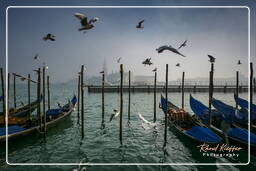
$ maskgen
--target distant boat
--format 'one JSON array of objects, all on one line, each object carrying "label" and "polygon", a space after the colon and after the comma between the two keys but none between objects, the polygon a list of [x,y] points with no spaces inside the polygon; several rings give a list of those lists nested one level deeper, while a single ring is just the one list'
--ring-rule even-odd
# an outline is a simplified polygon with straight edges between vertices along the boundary
[{"label": "distant boat", "polygon": [[[219,112],[215,110],[212,110],[212,122],[210,126],[209,127],[214,131],[220,135],[224,137],[225,137],[225,133],[230,142],[238,144],[246,148],[248,147],[248,137],[249,135],[247,130],[242,128],[234,127],[231,123],[230,126],[227,130],[223,130],[221,127],[222,123],[227,122],[230,120],[224,116]],[[195,114],[203,123],[208,124],[209,122],[209,111],[208,107],[203,104],[199,101],[194,98],[190,95],[190,104],[191,108]],[[255,150],[256,148],[256,135],[252,133],[250,135],[251,139],[250,140],[251,144],[250,144],[252,149]]]},{"label": "distant boat", "polygon": [[215,144],[220,143],[222,142],[222,138],[217,135],[203,124],[199,122],[194,118],[187,112],[182,109],[181,109],[165,99],[162,95],[161,98],[161,107],[165,114],[166,110],[166,103],[168,103],[168,120],[171,125],[176,129],[176,131],[185,136],[198,143],[202,143]]},{"label": "distant boat", "polygon": [[[74,95],[71,101],[70,101],[60,109],[51,109],[46,112],[46,127],[47,129],[54,126],[66,118],[71,114],[74,109],[77,102],[77,99],[75,95]],[[40,128],[38,124],[34,123],[32,123],[32,126],[21,126],[17,125],[9,126],[8,129],[8,140],[12,140],[16,138],[24,136],[29,135],[35,132],[38,132]],[[0,128],[0,141],[5,141],[6,139],[6,128],[4,127],[2,128]]]},{"label": "distant boat", "polygon": [[[249,115],[247,110],[245,109],[243,109],[239,110],[229,105],[224,103],[221,101],[214,98],[213,97],[212,104],[213,106],[228,119],[229,119],[235,122],[232,124],[237,127],[242,127],[246,129],[248,129],[248,117]],[[254,129],[251,131],[255,133],[256,127],[255,125],[252,125]],[[256,119],[255,121],[256,118],[253,118],[251,122],[255,123]]]}]

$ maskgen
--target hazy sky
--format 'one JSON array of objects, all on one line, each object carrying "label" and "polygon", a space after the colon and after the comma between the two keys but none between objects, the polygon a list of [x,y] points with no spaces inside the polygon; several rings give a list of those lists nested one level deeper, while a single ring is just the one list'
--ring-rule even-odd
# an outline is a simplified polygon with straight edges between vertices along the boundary
[{"label": "hazy sky", "polygon": [[[165,63],[169,64],[170,81],[180,77],[182,71],[186,71],[186,77],[208,77],[210,65],[206,54],[210,54],[216,57],[215,74],[216,77],[230,77],[235,76],[235,71],[240,70],[242,74],[246,75],[248,68],[248,10],[244,8],[239,9],[235,8],[223,9],[202,9],[196,8],[192,9],[170,8],[166,9],[156,8],[144,9],[146,8],[77,8],[59,9],[39,8],[12,8],[8,10],[9,34],[9,50],[9,71],[24,74],[31,73],[33,69],[40,66],[45,61],[49,67],[48,73],[53,77],[55,81],[65,81],[74,78],[79,70],[81,64],[85,64],[87,75],[99,75],[99,71],[102,70],[104,58],[106,59],[109,72],[113,71],[117,71],[119,67],[116,61],[118,57],[122,57],[121,61],[124,65],[125,71],[131,70],[136,75],[153,75],[151,71],[154,67],[158,68],[159,80],[163,80],[165,76]],[[95,28],[84,34],[78,31],[80,24],[78,20],[73,14],[77,12],[84,13],[90,18],[96,16],[100,18],[99,22],[95,23]],[[171,45],[177,48],[186,38],[188,41],[188,45],[179,51],[186,55],[186,59],[166,50],[163,54],[158,54],[155,49],[162,45]],[[41,39],[47,32],[56,35],[56,42],[46,42]],[[251,30],[252,34],[251,56],[255,56],[255,28]],[[151,57],[154,65],[149,67],[144,67],[141,63],[146,57]],[[137,22],[145,18],[144,28],[142,31],[135,28]],[[103,5],[100,2],[95,4],[83,4],[76,2],[71,4],[61,3],[57,5]],[[38,53],[40,57],[40,63],[32,59]],[[20,3],[17,5],[41,5],[38,3],[24,4]],[[243,65],[237,66],[238,58],[242,61]],[[2,50],[5,44],[2,39],[0,45]],[[180,68],[175,67],[175,63],[182,63]],[[185,2],[181,5],[196,5],[194,4]],[[44,5],[56,5],[56,2],[49,4],[44,3]],[[117,5],[121,5],[119,1],[113,1]],[[208,4],[201,5],[213,5],[210,0]],[[252,10],[253,16],[255,20],[255,12]],[[1,58],[5,55],[1,51]],[[143,5],[152,5],[150,2]],[[177,4],[164,4],[167,5],[179,5]],[[214,5],[224,5],[217,3]],[[2,67],[5,62],[1,62]],[[104,5],[113,5],[104,3]],[[6,7],[5,3],[2,8]],[[255,22],[251,23],[255,26]],[[1,35],[4,33],[3,29]]]}]

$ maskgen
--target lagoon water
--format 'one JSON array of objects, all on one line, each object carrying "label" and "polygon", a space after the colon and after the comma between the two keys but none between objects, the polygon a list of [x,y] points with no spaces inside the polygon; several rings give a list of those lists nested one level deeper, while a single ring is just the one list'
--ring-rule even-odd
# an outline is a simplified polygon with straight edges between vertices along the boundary
[{"label": "lagoon water", "polygon": [[[88,93],[85,90],[85,111],[84,115],[85,131],[85,136],[83,140],[81,138],[81,127],[77,122],[77,111],[74,111],[69,118],[59,124],[54,128],[50,129],[47,133],[46,144],[38,134],[18,139],[13,142],[9,142],[8,151],[8,161],[11,163],[78,163],[82,160],[91,163],[184,163],[246,163],[248,159],[247,152],[245,149],[239,152],[239,157],[234,157],[216,158],[203,156],[196,144],[172,131],[172,127],[168,129],[168,139],[167,148],[163,150],[164,115],[161,109],[157,108],[157,116],[156,127],[143,125],[137,114],[139,113],[149,121],[153,121],[153,93],[131,93],[131,117],[130,124],[127,123],[127,111],[128,93],[124,93],[123,132],[123,146],[120,146],[119,137],[119,118],[114,119],[112,122],[108,122],[114,108],[119,109],[119,93],[105,93],[105,118],[106,122],[105,129],[101,129],[101,93]],[[87,170],[136,170],[140,171],[145,170],[204,170],[206,166],[189,166],[185,165],[167,166],[146,166],[139,165],[135,166],[89,166]],[[68,98],[72,98],[72,96],[76,91],[76,85],[68,84],[55,84],[51,86],[51,108],[57,107],[57,101],[64,105]],[[0,170],[72,170],[78,166],[8,166],[5,162],[5,146],[1,143],[0,156]],[[23,102],[27,104],[27,94],[26,85],[17,85],[17,103]],[[214,93],[214,97],[234,106],[233,93]],[[210,170],[240,170],[243,166],[222,166],[218,165],[209,167]],[[178,106],[181,106],[181,93],[169,93],[169,99]],[[193,96],[202,101],[203,103],[208,104],[208,93],[193,93]],[[189,104],[189,93],[185,93],[185,109],[192,113]],[[250,168],[256,167],[256,157],[252,155]],[[248,98],[248,93],[241,93],[239,97]],[[32,87],[33,95],[32,100],[35,99],[35,92],[36,88]],[[12,106],[12,92],[10,92],[10,106]],[[160,101],[160,92],[157,95],[157,101]]]}]

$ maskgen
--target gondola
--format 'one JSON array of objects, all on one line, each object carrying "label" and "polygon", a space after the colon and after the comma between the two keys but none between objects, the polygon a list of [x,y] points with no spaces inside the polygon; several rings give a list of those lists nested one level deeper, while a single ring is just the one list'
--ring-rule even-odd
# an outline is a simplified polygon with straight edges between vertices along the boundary
[{"label": "gondola", "polygon": [[[24,106],[20,107],[14,108],[9,109],[8,120],[8,124],[11,125],[17,125],[15,124],[21,125],[25,124],[30,118],[30,113],[31,113],[36,109],[38,102],[39,104],[38,100],[33,101],[30,105],[28,104]],[[0,112],[0,125],[4,125],[6,123],[4,122],[5,116],[3,114],[3,112]],[[41,96],[40,101],[42,101],[42,97]]]},{"label": "gondola", "polygon": [[161,98],[161,107],[164,113],[167,111],[168,113],[168,121],[173,128],[175,128],[176,131],[194,141],[197,143],[217,144],[222,142],[222,138],[217,135],[203,124],[199,122],[194,118],[187,112],[185,110],[181,109],[170,102],[169,101],[167,102],[168,106],[168,110],[166,110],[166,100],[162,95]]},{"label": "gondola", "polygon": [[[248,109],[248,101],[244,99],[240,98],[235,95],[234,94],[234,98],[237,104],[243,109],[248,111],[249,107]],[[255,119],[256,121],[256,105],[254,104],[252,104],[252,120],[254,120]]]},{"label": "gondola", "polygon": [[[75,95],[74,95],[71,101],[59,109],[51,109],[46,112],[46,129],[50,128],[54,126],[66,118],[71,114],[74,109],[77,102],[77,99]],[[9,134],[8,135],[8,140],[12,140],[19,137],[26,136],[39,131],[40,128],[36,120],[35,123],[30,124],[33,126],[21,126],[17,125],[9,126],[8,129]],[[6,128],[0,128],[0,141],[5,141],[6,139]]]},{"label": "gondola", "polygon": [[[221,113],[228,119],[234,122],[231,123],[236,127],[241,127],[247,129],[248,129],[248,119],[249,113],[248,115],[248,110],[247,110],[243,108],[239,110],[239,109],[234,108],[234,107],[227,104],[217,99],[213,98],[212,100],[212,104],[214,107],[216,109]],[[252,118],[251,123],[252,121],[252,132],[255,132],[256,128],[255,122],[256,124],[256,118]]]},{"label": "gondola", "polygon": [[[208,127],[210,128],[218,134],[223,137],[227,137],[229,141],[233,144],[237,144],[242,146],[243,148],[247,148],[248,146],[248,137],[249,135],[247,130],[242,128],[236,127],[233,126],[231,121],[221,113],[216,110],[212,110],[211,115],[211,119],[212,121],[210,126]],[[203,104],[199,101],[194,98],[190,95],[190,105],[192,110],[195,114],[203,123],[208,124],[209,122],[209,111],[208,107]],[[251,139],[250,140],[250,145],[254,152],[256,149],[256,135],[252,133],[250,135]]]}]

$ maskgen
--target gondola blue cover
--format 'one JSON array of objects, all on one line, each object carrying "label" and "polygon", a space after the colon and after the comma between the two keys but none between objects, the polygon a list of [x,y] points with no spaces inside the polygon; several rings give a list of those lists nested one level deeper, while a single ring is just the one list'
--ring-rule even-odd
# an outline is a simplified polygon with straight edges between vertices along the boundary
[{"label": "gondola blue cover", "polygon": [[46,117],[55,116],[57,116],[63,112],[63,110],[61,109],[51,109],[46,112]]},{"label": "gondola blue cover", "polygon": [[199,126],[195,126],[190,129],[186,131],[187,134],[193,137],[198,140],[204,142],[219,143],[223,140],[220,137],[216,136],[216,134],[208,128],[206,128]]},{"label": "gondola blue cover", "polygon": [[[26,129],[17,125],[12,125],[14,126],[9,126],[8,129],[8,134],[11,134],[19,132],[24,130]],[[6,135],[6,128],[4,127],[5,128],[0,128],[0,136],[2,136]]]},{"label": "gondola blue cover", "polygon": [[74,95],[71,101],[74,106],[77,102],[77,97]]},{"label": "gondola blue cover", "polygon": [[[233,97],[235,97],[235,101],[237,102],[240,107],[248,110],[248,101],[243,99],[236,96]],[[256,105],[254,104],[252,104],[252,109],[253,113],[256,113]]]},{"label": "gondola blue cover", "polygon": [[166,105],[167,103],[165,98],[161,95],[161,106],[162,110],[166,113]]},{"label": "gondola blue cover", "polygon": [[[228,135],[232,137],[234,137],[248,143],[248,131],[244,129],[240,128],[232,128],[228,131]],[[254,145],[256,144],[256,135],[252,133],[250,133],[250,138],[251,144],[255,144]]]},{"label": "gondola blue cover", "polygon": [[247,124],[248,122],[248,111],[244,110],[237,110],[233,107],[224,103],[221,101],[214,98],[213,97],[212,102],[213,106],[227,118],[227,119],[236,121],[237,122],[243,124]]}]

